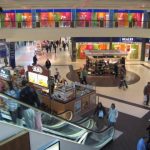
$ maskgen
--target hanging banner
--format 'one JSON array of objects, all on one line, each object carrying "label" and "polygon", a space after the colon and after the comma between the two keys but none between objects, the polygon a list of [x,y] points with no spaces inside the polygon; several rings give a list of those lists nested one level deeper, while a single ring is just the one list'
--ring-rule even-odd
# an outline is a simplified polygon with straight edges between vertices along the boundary
[{"label": "hanging banner", "polygon": [[9,45],[9,62],[11,67],[14,68],[16,67],[15,58],[15,42],[10,42]]}]

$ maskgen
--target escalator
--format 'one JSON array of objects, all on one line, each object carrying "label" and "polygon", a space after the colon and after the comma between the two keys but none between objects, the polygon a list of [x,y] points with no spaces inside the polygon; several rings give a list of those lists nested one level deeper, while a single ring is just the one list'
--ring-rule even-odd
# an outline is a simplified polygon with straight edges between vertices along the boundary
[{"label": "escalator", "polygon": [[[29,109],[27,110],[32,110],[33,112],[40,113],[42,122],[42,131],[40,132],[43,132],[57,136],[67,140],[73,141],[77,143],[87,145],[97,149],[101,149],[103,147],[112,140],[113,140],[114,132],[114,128],[112,127],[107,128],[102,131],[98,132],[92,130],[93,124],[94,124],[92,119],[82,119],[84,120],[78,122],[75,124],[58,117],[58,116],[53,115],[32,107],[26,104],[24,104],[13,98],[5,94],[0,93],[0,99],[2,104],[3,102],[3,106],[1,103],[0,108],[0,117],[2,121],[6,121],[14,124],[14,122],[12,122],[12,116],[10,115],[9,108],[7,105],[9,102],[17,104],[19,108],[22,107],[22,108],[25,107]],[[22,121],[22,125],[27,128],[28,128],[28,125],[25,118],[23,117],[21,121]],[[16,124],[19,125],[21,124]],[[7,104],[6,102],[7,100]]]}]

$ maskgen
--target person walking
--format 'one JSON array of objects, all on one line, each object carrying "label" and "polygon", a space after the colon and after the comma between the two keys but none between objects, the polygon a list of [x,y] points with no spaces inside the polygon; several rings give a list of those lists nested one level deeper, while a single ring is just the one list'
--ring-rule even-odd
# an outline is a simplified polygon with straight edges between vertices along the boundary
[{"label": "person walking", "polygon": [[103,125],[104,127],[105,121],[106,111],[104,107],[101,102],[99,103],[98,104],[95,110],[94,115],[96,115],[96,121],[97,127],[98,129],[102,129]]},{"label": "person walking", "polygon": [[115,80],[118,76],[118,64],[116,62],[114,66],[114,70]]},{"label": "person walking", "polygon": [[55,79],[55,83],[58,82],[60,82],[60,74],[57,67],[56,69],[55,67],[55,73],[54,77]]},{"label": "person walking", "polygon": [[56,51],[57,47],[55,43],[54,42],[53,47],[56,54]]},{"label": "person walking", "polygon": [[85,67],[82,72],[83,78],[83,84],[87,84],[87,71]]},{"label": "person walking", "polygon": [[36,65],[38,60],[36,54],[35,54],[33,58],[33,65]]},{"label": "person walking", "polygon": [[114,103],[112,103],[108,113],[108,122],[109,126],[114,126],[117,120],[118,116],[118,110],[116,108]]},{"label": "person walking", "polygon": [[45,63],[45,67],[49,70],[51,66],[51,63],[49,59],[47,59]]},{"label": "person walking", "polygon": [[123,87],[124,89],[124,87],[128,88],[128,86],[126,80],[126,71],[124,67],[124,66],[123,64],[120,70],[120,81],[119,88]]},{"label": "person walking", "polygon": [[150,83],[149,81],[145,87],[144,88],[144,92],[143,90],[144,95],[146,98],[146,105],[149,105],[150,95]]}]

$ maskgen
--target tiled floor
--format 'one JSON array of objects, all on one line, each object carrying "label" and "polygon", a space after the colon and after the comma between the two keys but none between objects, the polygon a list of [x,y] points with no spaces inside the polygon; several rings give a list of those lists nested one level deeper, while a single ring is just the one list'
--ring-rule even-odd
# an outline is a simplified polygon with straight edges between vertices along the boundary
[{"label": "tiled floor", "polygon": [[[150,119],[150,107],[147,107],[143,106],[143,89],[145,85],[149,80],[150,82],[150,63],[138,61],[128,61],[126,66],[127,70],[135,73],[139,75],[140,76],[140,80],[134,84],[129,85],[129,88],[126,90],[119,89],[118,87],[96,87],[97,94],[98,93],[103,95],[106,97],[100,97],[100,99],[106,108],[109,108],[112,102],[116,104],[116,106],[119,111],[119,116],[118,121],[116,125],[117,130],[122,131],[123,133],[119,138],[104,148],[106,150],[135,150],[138,139],[146,134],[145,128],[149,125],[148,119]],[[57,50],[57,51],[56,55],[53,50],[52,53],[47,54],[45,53],[41,56],[38,57],[38,63],[42,65],[44,65],[45,62],[47,57],[51,60],[52,65],[51,70],[52,75],[54,74],[54,70],[56,67],[59,69],[62,78],[66,78],[66,75],[69,71],[69,65],[72,65],[74,69],[78,69],[83,66],[84,63],[85,65],[85,60],[77,60],[77,62],[71,62],[69,51],[68,50],[64,51],[66,52]],[[32,58],[34,54],[34,46],[27,46],[29,47],[24,47],[16,51],[16,61],[18,65],[26,65],[32,64]],[[144,64],[146,66],[144,66],[140,64]]]}]

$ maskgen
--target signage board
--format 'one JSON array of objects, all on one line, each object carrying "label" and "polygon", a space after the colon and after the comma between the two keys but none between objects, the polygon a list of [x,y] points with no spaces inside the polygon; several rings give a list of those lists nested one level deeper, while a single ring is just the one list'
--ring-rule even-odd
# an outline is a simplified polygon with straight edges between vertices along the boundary
[{"label": "signage board", "polygon": [[2,68],[0,68],[0,78],[7,81],[10,81],[11,78],[10,71]]},{"label": "signage board", "polygon": [[48,88],[48,81],[49,75],[49,71],[43,67],[39,65],[35,65],[37,66],[28,66],[28,80],[30,83],[38,85],[42,87]]}]

